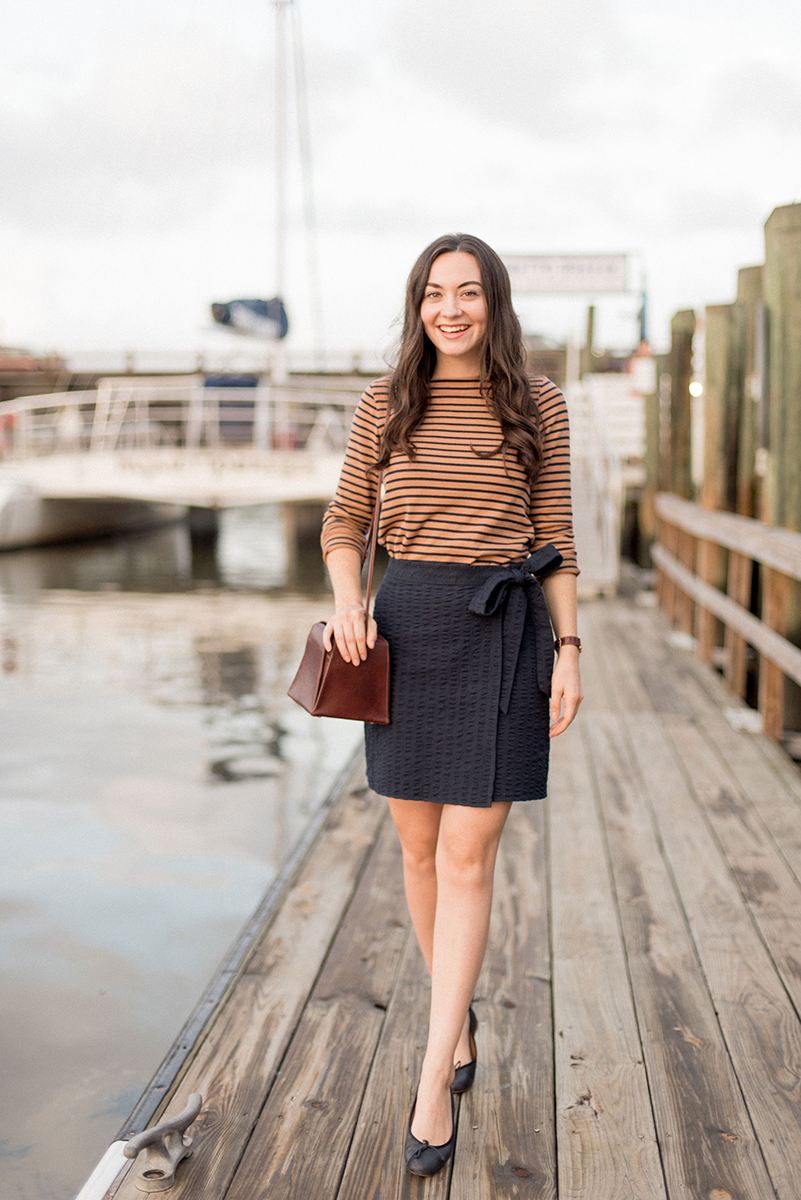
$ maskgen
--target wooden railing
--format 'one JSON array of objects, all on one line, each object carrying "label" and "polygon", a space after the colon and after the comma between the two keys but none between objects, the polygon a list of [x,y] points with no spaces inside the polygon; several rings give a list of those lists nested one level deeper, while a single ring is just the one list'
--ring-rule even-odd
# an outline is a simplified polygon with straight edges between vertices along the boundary
[{"label": "wooden railing", "polygon": [[[758,705],[764,733],[780,739],[784,725],[784,675],[801,685],[801,650],[785,637],[791,591],[801,579],[801,534],[727,512],[712,511],[668,493],[659,493],[656,500],[657,540],[651,552],[658,571],[657,595],[669,621],[696,640],[697,655],[705,662],[714,661],[718,620],[724,625],[723,668],[728,685],[742,698],[746,693],[747,648],[751,645],[759,657]],[[759,596],[760,617],[750,611],[752,595]],[[725,591],[719,586],[725,578]]]}]

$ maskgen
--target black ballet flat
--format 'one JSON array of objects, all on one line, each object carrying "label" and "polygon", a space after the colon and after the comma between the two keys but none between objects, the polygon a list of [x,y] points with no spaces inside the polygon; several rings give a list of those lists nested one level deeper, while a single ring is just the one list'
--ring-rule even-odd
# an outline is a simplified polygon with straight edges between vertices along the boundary
[{"label": "black ballet flat", "polygon": [[404,1155],[407,1170],[412,1174],[425,1177],[432,1176],[442,1169],[450,1159],[453,1153],[456,1135],[455,1120],[455,1099],[451,1092],[452,1130],[450,1139],[444,1144],[437,1146],[431,1145],[428,1141],[416,1139],[410,1130],[416,1108],[417,1094],[414,1100],[409,1119]]},{"label": "black ballet flat", "polygon": [[451,1089],[454,1094],[462,1094],[471,1088],[474,1082],[476,1067],[477,1052],[475,1042],[475,1033],[477,1029],[478,1022],[472,1007],[469,1007],[468,1013],[469,1017],[469,1033],[470,1045],[473,1056],[472,1060],[465,1064],[456,1067]]}]

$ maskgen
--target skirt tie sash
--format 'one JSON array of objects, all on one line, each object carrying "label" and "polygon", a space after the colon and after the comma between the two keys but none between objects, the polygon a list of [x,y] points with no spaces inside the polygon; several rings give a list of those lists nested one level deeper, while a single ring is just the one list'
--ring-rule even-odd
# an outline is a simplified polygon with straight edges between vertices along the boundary
[{"label": "skirt tie sash", "polygon": [[523,636],[527,609],[531,612],[535,627],[536,661],[535,667],[538,687],[545,695],[549,695],[553,658],[553,635],[547,605],[539,579],[559,568],[564,558],[552,543],[546,543],[522,562],[501,566],[489,576],[473,595],[469,604],[469,611],[477,615],[492,616],[501,610],[501,682],[499,700],[500,711],[507,714]]}]

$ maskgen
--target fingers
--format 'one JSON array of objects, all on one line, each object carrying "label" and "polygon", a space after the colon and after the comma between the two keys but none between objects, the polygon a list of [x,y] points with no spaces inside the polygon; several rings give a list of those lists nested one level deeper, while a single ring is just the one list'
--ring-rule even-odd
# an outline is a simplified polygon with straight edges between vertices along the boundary
[{"label": "fingers", "polygon": [[[550,737],[557,736],[566,730],[575,717],[583,696],[579,693],[561,694],[557,697],[555,693],[551,698],[551,715],[552,723],[549,732]],[[560,717],[561,703],[564,697],[564,709]]]},{"label": "fingers", "polygon": [[[363,610],[347,610],[335,615],[326,626],[323,639],[326,649],[330,649],[331,635],[344,661],[358,665],[367,658],[368,635],[365,625],[365,615]],[[375,627],[375,622],[371,620],[371,625]],[[375,644],[374,636],[371,644]]]},{"label": "fingers", "polygon": [[367,646],[371,649],[375,647],[378,632],[377,629],[377,625],[374,619],[371,616],[368,621],[367,642]]}]

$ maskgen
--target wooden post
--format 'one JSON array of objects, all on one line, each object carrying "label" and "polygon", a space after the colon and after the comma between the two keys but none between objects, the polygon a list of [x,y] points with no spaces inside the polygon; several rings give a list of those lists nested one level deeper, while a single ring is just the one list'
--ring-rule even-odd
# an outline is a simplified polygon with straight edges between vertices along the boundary
[{"label": "wooden post", "polygon": [[592,353],[594,341],[595,305],[589,305],[587,311],[585,344],[580,353],[580,378],[584,378],[584,376],[591,373],[593,369],[593,362]]},{"label": "wooden post", "polygon": [[[724,665],[724,676],[730,688],[741,698],[745,698],[746,686],[747,646],[744,638],[727,625],[724,637],[725,656]],[[750,608],[752,563],[751,559],[734,551],[729,551],[729,558],[727,584],[727,594],[736,602],[748,610]]]},{"label": "wooden post", "polygon": [[765,225],[766,250],[765,291],[769,314],[769,363],[768,415],[769,459],[768,471],[770,524],[801,530],[801,363],[801,203],[775,208]]},{"label": "wooden post", "polygon": [[692,377],[692,345],[695,328],[695,315],[693,310],[685,310],[675,314],[671,322],[670,374],[671,378],[670,462],[671,471],[670,492],[688,499],[693,499],[693,488],[691,472],[691,398],[689,388]]},{"label": "wooden post", "polygon": [[[697,642],[697,653],[699,658],[706,663],[711,663],[716,642],[717,618],[710,612],[697,603],[695,621],[695,635]],[[719,567],[720,549],[715,543],[704,539],[698,539],[698,575],[705,582],[717,586],[716,580]]]},{"label": "wooden post", "polygon": [[657,536],[657,520],[655,512],[655,497],[660,488],[660,391],[661,381],[667,371],[666,355],[656,356],[656,386],[654,392],[644,397],[645,421],[645,452],[644,471],[645,477],[641,494],[639,517],[639,526],[641,538],[646,546],[650,545]]},{"label": "wooden post", "polygon": [[[737,431],[739,410],[740,373],[737,368],[739,359],[735,306],[730,304],[707,306],[705,314],[704,403],[704,465],[699,500],[703,507],[720,511],[733,510],[736,502]],[[698,556],[698,574],[704,581],[721,590],[726,584],[725,554],[714,542],[700,541]],[[713,649],[717,641],[717,619],[698,604],[696,616],[696,634],[699,658],[711,663]]]},{"label": "wooden post", "polygon": [[[677,601],[678,590],[674,580],[660,571],[660,599],[666,618],[674,626],[676,621]],[[679,532],[677,527],[660,517],[660,532],[659,537],[660,543],[673,555],[677,557]]]},{"label": "wooden post", "polygon": [[[784,675],[779,667],[760,655],[759,705],[764,733],[777,739],[782,737],[784,726]],[[786,628],[788,601],[791,581],[789,577],[771,568],[764,567],[762,610],[762,621],[783,636]]]},{"label": "wooden post", "polygon": [[741,341],[742,387],[740,393],[740,413],[738,423],[736,501],[735,510],[743,516],[759,517],[757,502],[758,480],[756,473],[756,453],[758,446],[757,414],[763,386],[762,366],[758,352],[758,323],[762,317],[763,283],[764,268],[760,265],[740,269],[738,273],[737,307],[738,313],[738,337]]},{"label": "wooden post", "polygon": [[[775,208],[765,225],[766,255],[764,281],[768,331],[767,446],[765,485],[765,508],[769,523],[801,532],[801,203]],[[801,643],[801,588],[795,586],[786,600],[785,635],[797,645]],[[787,727],[801,729],[801,688],[788,682],[785,692]]]},{"label": "wooden post", "polygon": [[704,508],[734,512],[736,505],[737,430],[739,413],[739,386],[740,380],[737,317],[734,304],[707,305],[705,328],[704,429],[704,468],[699,500]]},{"label": "wooden post", "polygon": [[[696,573],[696,539],[691,533],[680,529],[678,534],[677,558],[691,573]],[[695,624],[694,617],[695,603],[691,596],[680,591],[677,615],[679,629],[684,633],[693,634]]]}]

